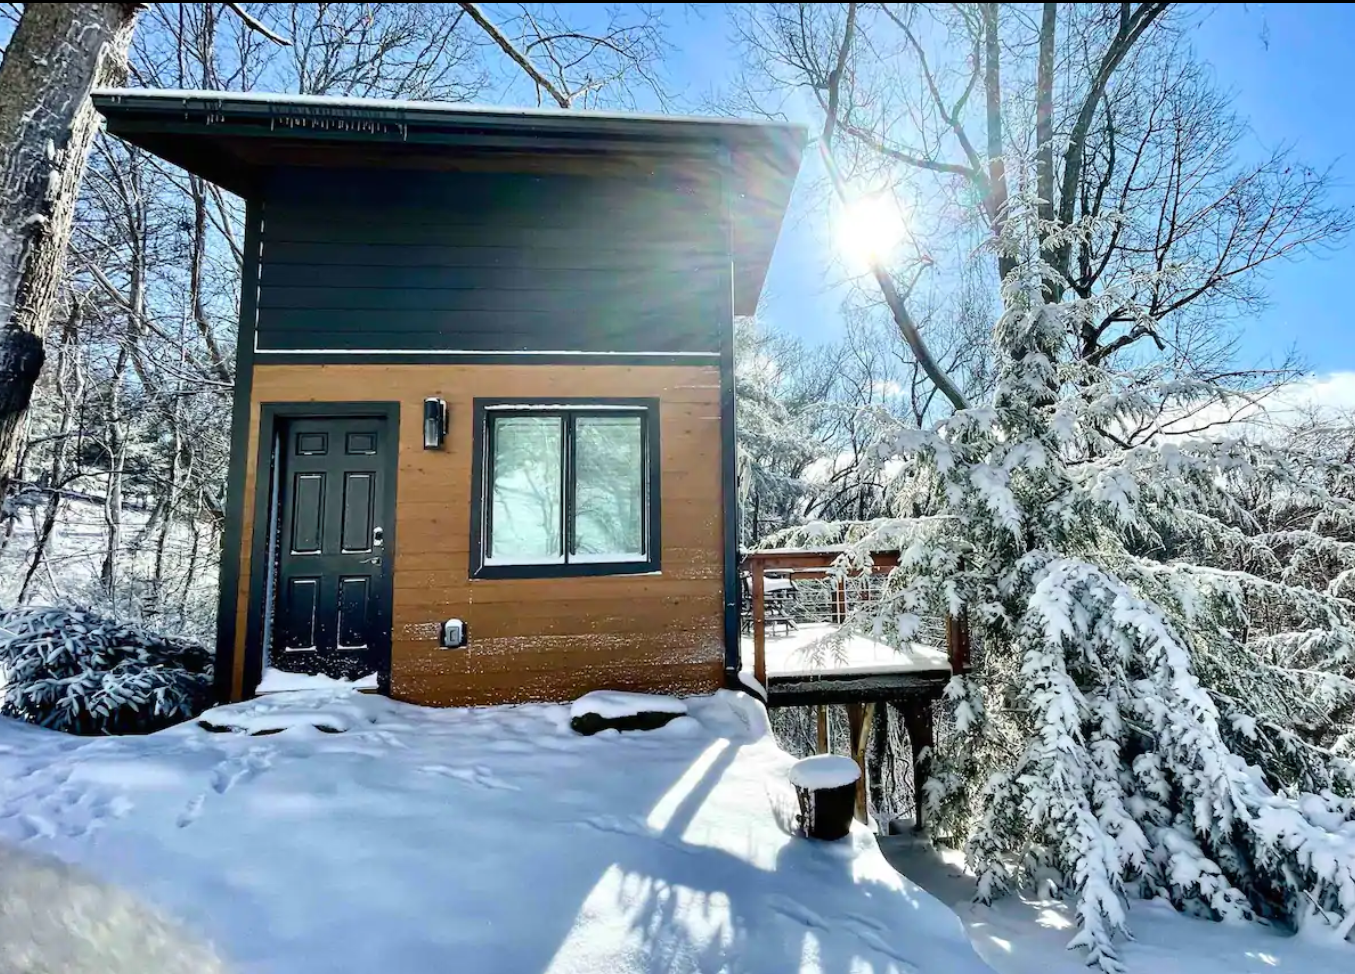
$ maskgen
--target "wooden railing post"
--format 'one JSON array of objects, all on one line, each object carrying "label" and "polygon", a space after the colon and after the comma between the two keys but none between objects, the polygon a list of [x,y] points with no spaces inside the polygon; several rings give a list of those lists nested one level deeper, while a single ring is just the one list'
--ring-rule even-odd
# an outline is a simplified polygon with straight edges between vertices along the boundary
[{"label": "wooden railing post", "polygon": [[952,673],[958,675],[967,672],[970,664],[970,637],[967,617],[956,617],[947,613],[946,620],[947,653]]},{"label": "wooden railing post", "polygon": [[767,685],[765,645],[766,628],[765,619],[765,590],[762,560],[754,558],[750,562],[752,601],[752,622],[754,649],[754,676],[765,689]]},{"label": "wooden railing post", "polygon": [[922,830],[926,827],[924,812],[926,801],[926,787],[931,767],[931,756],[934,746],[933,712],[930,704],[924,701],[907,701],[900,706],[912,753],[912,772],[915,803],[915,829]]},{"label": "wooden railing post", "polygon": [[856,819],[865,824],[869,818],[869,808],[868,804],[869,788],[868,765],[866,758],[867,745],[872,724],[874,704],[848,703],[846,707],[848,720],[850,755],[858,766],[860,773],[857,781],[856,802]]}]

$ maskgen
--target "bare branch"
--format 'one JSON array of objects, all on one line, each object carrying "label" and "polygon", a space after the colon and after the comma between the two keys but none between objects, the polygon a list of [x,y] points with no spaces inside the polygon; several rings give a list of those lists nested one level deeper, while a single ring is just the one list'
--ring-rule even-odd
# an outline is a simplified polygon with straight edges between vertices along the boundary
[{"label": "bare branch", "polygon": [[288,39],[270,29],[246,11],[239,3],[228,2],[223,5],[231,11],[252,31],[283,47],[290,47],[292,42]]},{"label": "bare branch", "polygon": [[[870,263],[872,273],[901,333],[919,364],[928,377],[957,410],[967,409],[967,403],[962,393],[936,361],[919,331],[893,279],[877,257],[872,256]],[[830,145],[822,139],[819,143],[822,157],[838,198],[844,203],[849,201],[846,185],[832,157]]]},{"label": "bare branch", "polygon": [[477,3],[460,3],[459,5],[486,33],[502,51],[528,75],[539,88],[543,90],[555,100],[560,108],[568,109],[572,107],[572,98],[542,73],[528,56],[519,49],[483,12]]},{"label": "bare branch", "polygon": [[1039,212],[1042,220],[1049,221],[1053,219],[1055,202],[1053,198],[1054,186],[1054,84],[1055,50],[1058,4],[1046,1],[1043,5],[1043,14],[1039,37],[1039,50],[1037,72],[1036,158],[1038,171],[1037,190],[1040,199]]},{"label": "bare branch", "polygon": [[[894,281],[877,256],[872,255],[870,261],[871,271],[902,335],[922,368],[931,380],[957,410],[968,408],[963,395],[935,360],[920,333]],[[856,4],[851,4],[834,68],[830,74],[826,103],[833,111],[827,112],[819,147],[829,178],[840,201],[849,202],[847,187],[832,155],[832,141],[837,119],[843,68],[847,62],[854,34]]]},{"label": "bare branch", "polygon": [[885,8],[886,15],[901,31],[912,48],[922,70],[925,83],[941,118],[957,139],[969,163],[967,167],[938,168],[935,164],[921,166],[938,171],[958,171],[969,176],[986,196],[989,189],[988,182],[983,173],[981,160],[961,123],[960,113],[976,84],[979,73],[978,62],[974,66],[969,82],[953,110],[948,108],[928,62],[924,49],[912,30],[893,10]]},{"label": "bare branch", "polygon": [[824,143],[831,148],[840,110],[841,83],[847,64],[855,29],[857,7],[857,3],[849,3],[846,16],[843,37],[834,66],[827,79],[828,94],[823,136]]},{"label": "bare branch", "polygon": [[1064,169],[1059,202],[1059,220],[1066,226],[1072,223],[1077,194],[1076,189],[1081,179],[1085,146],[1098,104],[1115,71],[1144,33],[1169,7],[1170,3],[1144,3],[1131,13],[1127,13],[1129,4],[1123,5],[1120,29],[1103,55],[1100,65],[1085,96],[1069,137],[1069,143],[1064,155]]}]

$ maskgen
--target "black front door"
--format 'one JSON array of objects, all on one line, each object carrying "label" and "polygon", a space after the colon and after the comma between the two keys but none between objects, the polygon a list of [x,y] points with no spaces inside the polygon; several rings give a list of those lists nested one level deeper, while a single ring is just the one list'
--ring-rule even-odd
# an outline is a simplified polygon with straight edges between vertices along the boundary
[{"label": "black front door", "polygon": [[396,446],[387,420],[381,417],[294,418],[280,425],[280,464],[278,484],[275,587],[268,665],[291,672],[320,673],[347,680],[388,671],[390,648],[391,561],[388,542],[393,519],[393,485],[389,471]]}]

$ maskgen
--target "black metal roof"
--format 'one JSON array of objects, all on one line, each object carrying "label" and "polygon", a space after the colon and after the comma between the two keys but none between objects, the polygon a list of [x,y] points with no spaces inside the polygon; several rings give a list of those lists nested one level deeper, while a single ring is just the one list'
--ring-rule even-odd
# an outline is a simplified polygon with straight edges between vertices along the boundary
[{"label": "black metal roof", "polygon": [[107,120],[108,131],[245,198],[257,193],[269,171],[285,165],[397,168],[447,154],[544,156],[556,153],[633,156],[710,154],[710,166],[724,166],[731,205],[735,314],[753,314],[794,183],[806,138],[803,126],[731,119],[469,106],[461,104],[275,94],[141,89],[95,90],[93,102]]}]

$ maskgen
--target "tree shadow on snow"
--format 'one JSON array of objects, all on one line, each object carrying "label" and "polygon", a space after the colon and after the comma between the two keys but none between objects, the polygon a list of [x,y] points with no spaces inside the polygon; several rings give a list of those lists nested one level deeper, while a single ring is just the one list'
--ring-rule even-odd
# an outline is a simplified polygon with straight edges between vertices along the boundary
[{"label": "tree shadow on snow", "polygon": [[[683,971],[790,972],[809,967],[827,974],[897,974],[933,969],[955,971],[984,969],[964,941],[953,957],[939,956],[931,939],[916,954],[898,949],[890,928],[908,921],[908,906],[913,894],[896,886],[852,877],[855,858],[864,852],[860,833],[836,843],[822,843],[794,836],[793,793],[786,781],[783,795],[773,793],[768,781],[768,813],[774,815],[787,839],[768,869],[719,848],[688,841],[686,833],[743,747],[738,741],[728,740],[675,807],[666,823],[643,833],[646,843],[627,843],[583,903],[581,912],[613,911],[627,917],[630,935],[638,934],[645,970],[654,974]],[[574,968],[568,936],[553,960],[570,970]],[[830,903],[836,895],[842,907],[826,914],[808,904]]]}]

